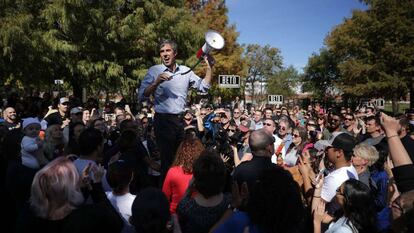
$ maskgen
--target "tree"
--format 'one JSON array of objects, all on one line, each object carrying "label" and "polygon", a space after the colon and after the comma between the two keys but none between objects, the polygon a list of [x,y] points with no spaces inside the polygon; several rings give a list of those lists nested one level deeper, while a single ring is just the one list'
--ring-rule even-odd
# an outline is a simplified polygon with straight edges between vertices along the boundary
[{"label": "tree", "polygon": [[335,87],[336,81],[340,78],[340,74],[339,70],[337,66],[338,62],[334,56],[330,51],[325,48],[320,50],[319,54],[314,54],[308,59],[308,63],[305,69],[303,80],[303,91],[308,91],[313,92],[313,94],[316,98],[323,99],[331,95],[332,92]]},{"label": "tree", "polygon": [[278,95],[282,95],[285,97],[289,97],[295,94],[295,90],[294,90],[297,86],[299,84],[301,76],[297,70],[292,66],[290,66],[286,68],[283,68],[278,72],[271,76],[268,80],[267,87],[267,91],[269,94]]},{"label": "tree", "polygon": [[[202,1],[186,0],[186,5],[193,13],[193,20],[192,24],[196,25],[202,36],[209,29],[216,30],[224,37],[225,43],[224,48],[219,51],[213,51],[212,54],[216,62],[214,66],[214,77],[217,77],[221,74],[228,75],[238,75],[242,78],[246,76],[245,64],[242,58],[243,49],[237,42],[237,38],[239,34],[236,30],[235,25],[229,25],[227,14],[228,10],[223,0],[206,0]],[[215,96],[221,96],[224,101],[228,100],[244,93],[243,88],[239,89],[222,89],[217,87],[217,79],[213,77],[213,86],[209,92]],[[204,69],[198,67],[195,71],[199,74],[204,75]],[[187,61],[192,64],[196,62],[194,56]],[[201,47],[204,43],[204,36],[198,46]]]},{"label": "tree", "polygon": [[[408,89],[413,87],[414,65],[414,2],[410,0],[390,0],[386,1],[376,0],[365,1],[370,8],[366,11],[354,11],[352,17],[336,27],[326,38],[326,43],[329,51],[339,59],[338,67],[342,78],[338,79],[338,86],[346,93],[360,97],[383,97],[393,100],[393,111],[396,112],[397,108],[396,101],[406,94]],[[414,107],[413,98],[411,100],[411,106]]]},{"label": "tree", "polygon": [[280,54],[280,50],[276,48],[267,45],[263,47],[259,45],[255,44],[250,44],[245,46],[245,50],[244,57],[246,59],[247,69],[248,70],[246,82],[250,84],[250,92],[253,100],[257,100],[257,96],[255,92],[254,83],[258,82],[262,83],[266,81],[273,75],[280,71],[282,68],[282,58]]}]

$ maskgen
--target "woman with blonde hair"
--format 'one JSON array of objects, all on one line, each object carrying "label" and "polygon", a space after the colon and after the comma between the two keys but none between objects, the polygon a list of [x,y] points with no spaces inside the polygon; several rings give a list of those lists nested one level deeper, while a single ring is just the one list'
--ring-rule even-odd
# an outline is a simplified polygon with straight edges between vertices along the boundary
[{"label": "woman with blonde hair", "polygon": [[[25,219],[25,223],[19,225],[17,232],[42,232],[47,233],[74,232],[121,232],[123,225],[122,220],[110,203],[102,189],[101,181],[103,174],[103,167],[94,167],[90,164],[84,171],[81,179],[76,168],[70,159],[62,156],[52,161],[36,173],[32,184],[29,216]],[[94,202],[93,204],[84,204],[84,197],[81,190],[81,183],[85,184],[88,190]],[[95,179],[89,179],[88,175],[92,169]]]},{"label": "woman with blonde hair", "polygon": [[45,139],[43,147],[44,154],[46,158],[50,161],[56,158],[56,157],[63,156],[64,154],[64,149],[65,145],[63,132],[62,131],[60,125],[56,124],[48,126],[48,127],[45,132]]},{"label": "woman with blonde hair", "polygon": [[174,162],[168,171],[165,179],[163,185],[162,190],[166,195],[170,204],[170,212],[175,214],[177,205],[183,197],[191,179],[193,176],[192,171],[193,163],[199,156],[204,149],[202,142],[193,134],[189,131],[187,131],[186,136],[182,143],[178,147]]}]

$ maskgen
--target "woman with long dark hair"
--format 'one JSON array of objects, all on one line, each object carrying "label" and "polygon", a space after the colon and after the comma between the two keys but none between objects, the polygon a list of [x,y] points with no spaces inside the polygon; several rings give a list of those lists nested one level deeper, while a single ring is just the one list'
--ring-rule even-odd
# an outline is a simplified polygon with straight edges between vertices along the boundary
[{"label": "woman with long dark hair", "polygon": [[[369,187],[360,181],[353,179],[351,179],[344,182],[337,190],[336,196],[337,202],[342,206],[343,215],[336,221],[330,224],[329,228],[325,233],[342,233],[346,232],[353,233],[373,233],[377,232],[376,223],[376,213],[374,201]],[[314,213],[314,233],[320,233],[320,226],[323,216],[325,213],[324,202],[320,202],[317,207]]]}]

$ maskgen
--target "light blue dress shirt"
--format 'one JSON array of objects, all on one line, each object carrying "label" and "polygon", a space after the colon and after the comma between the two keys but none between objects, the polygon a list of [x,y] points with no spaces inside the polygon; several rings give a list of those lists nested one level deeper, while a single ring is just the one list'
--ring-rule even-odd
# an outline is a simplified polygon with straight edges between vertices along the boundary
[{"label": "light blue dress shirt", "polygon": [[187,95],[189,87],[196,89],[200,92],[207,92],[210,87],[210,85],[191,71],[188,74],[181,75],[189,70],[188,67],[178,64],[174,73],[170,72],[164,64],[163,64],[153,66],[149,69],[142,82],[138,93],[139,101],[149,100],[149,98],[144,96],[145,89],[151,85],[161,73],[167,73],[170,75],[174,75],[171,80],[162,82],[156,89],[154,93],[154,105],[156,113],[161,113],[180,114],[184,112],[184,108],[186,104]]}]

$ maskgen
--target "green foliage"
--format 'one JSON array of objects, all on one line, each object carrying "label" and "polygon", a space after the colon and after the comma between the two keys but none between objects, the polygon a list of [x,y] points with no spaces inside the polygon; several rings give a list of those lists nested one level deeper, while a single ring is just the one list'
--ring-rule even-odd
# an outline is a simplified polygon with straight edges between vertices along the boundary
[{"label": "green foliage", "polygon": [[[109,92],[121,92],[125,95],[133,92],[149,67],[160,62],[158,44],[163,39],[174,39],[179,46],[178,59],[189,66],[196,62],[195,53],[204,42],[204,33],[210,28],[218,31],[224,35],[226,42],[226,47],[218,53],[213,54],[216,59],[215,74],[242,74],[244,65],[240,61],[242,49],[236,42],[238,35],[234,27],[227,24],[227,10],[223,1],[215,0],[199,2],[195,1],[125,0],[100,1],[88,0],[58,0],[54,1],[36,0],[28,1],[0,1],[0,77],[3,83],[7,80],[11,82],[20,81],[27,87],[32,86],[43,87],[52,85],[54,79],[62,79],[73,88],[75,95],[80,96],[82,86],[86,87],[89,93],[95,93],[102,90]],[[200,76],[204,75],[200,66],[196,71]]]},{"label": "green foliage", "polygon": [[292,66],[288,66],[290,67],[284,68],[270,77],[267,81],[267,91],[269,94],[276,95],[282,95],[285,97],[289,97],[295,94],[294,90],[299,83],[300,82],[301,76],[297,70]]},{"label": "green foliage", "polygon": [[[282,58],[279,49],[267,45],[263,47],[257,44],[250,44],[245,46],[244,58],[246,62],[247,70],[247,77],[246,82],[250,83],[250,87],[253,87],[255,82],[264,82],[268,80],[282,70]],[[250,88],[249,92],[251,93],[252,98],[256,100],[256,94],[254,88]]]},{"label": "green foliage", "polygon": [[334,56],[330,51],[325,48],[320,50],[319,54],[314,54],[309,58],[307,66],[305,68],[305,72],[302,79],[304,92],[312,92],[316,98],[321,99],[329,95],[335,85],[335,83],[340,77],[338,66],[338,62]]},{"label": "green foliage", "polygon": [[352,17],[334,29],[326,39],[326,43],[330,52],[338,59],[338,68],[340,72],[340,76],[337,80],[337,86],[347,94],[360,97],[382,97],[395,100],[405,95],[414,75],[414,2],[409,0],[401,0],[403,1],[392,0],[384,1],[375,0],[371,1],[365,1],[369,6],[368,11],[354,11]]}]

